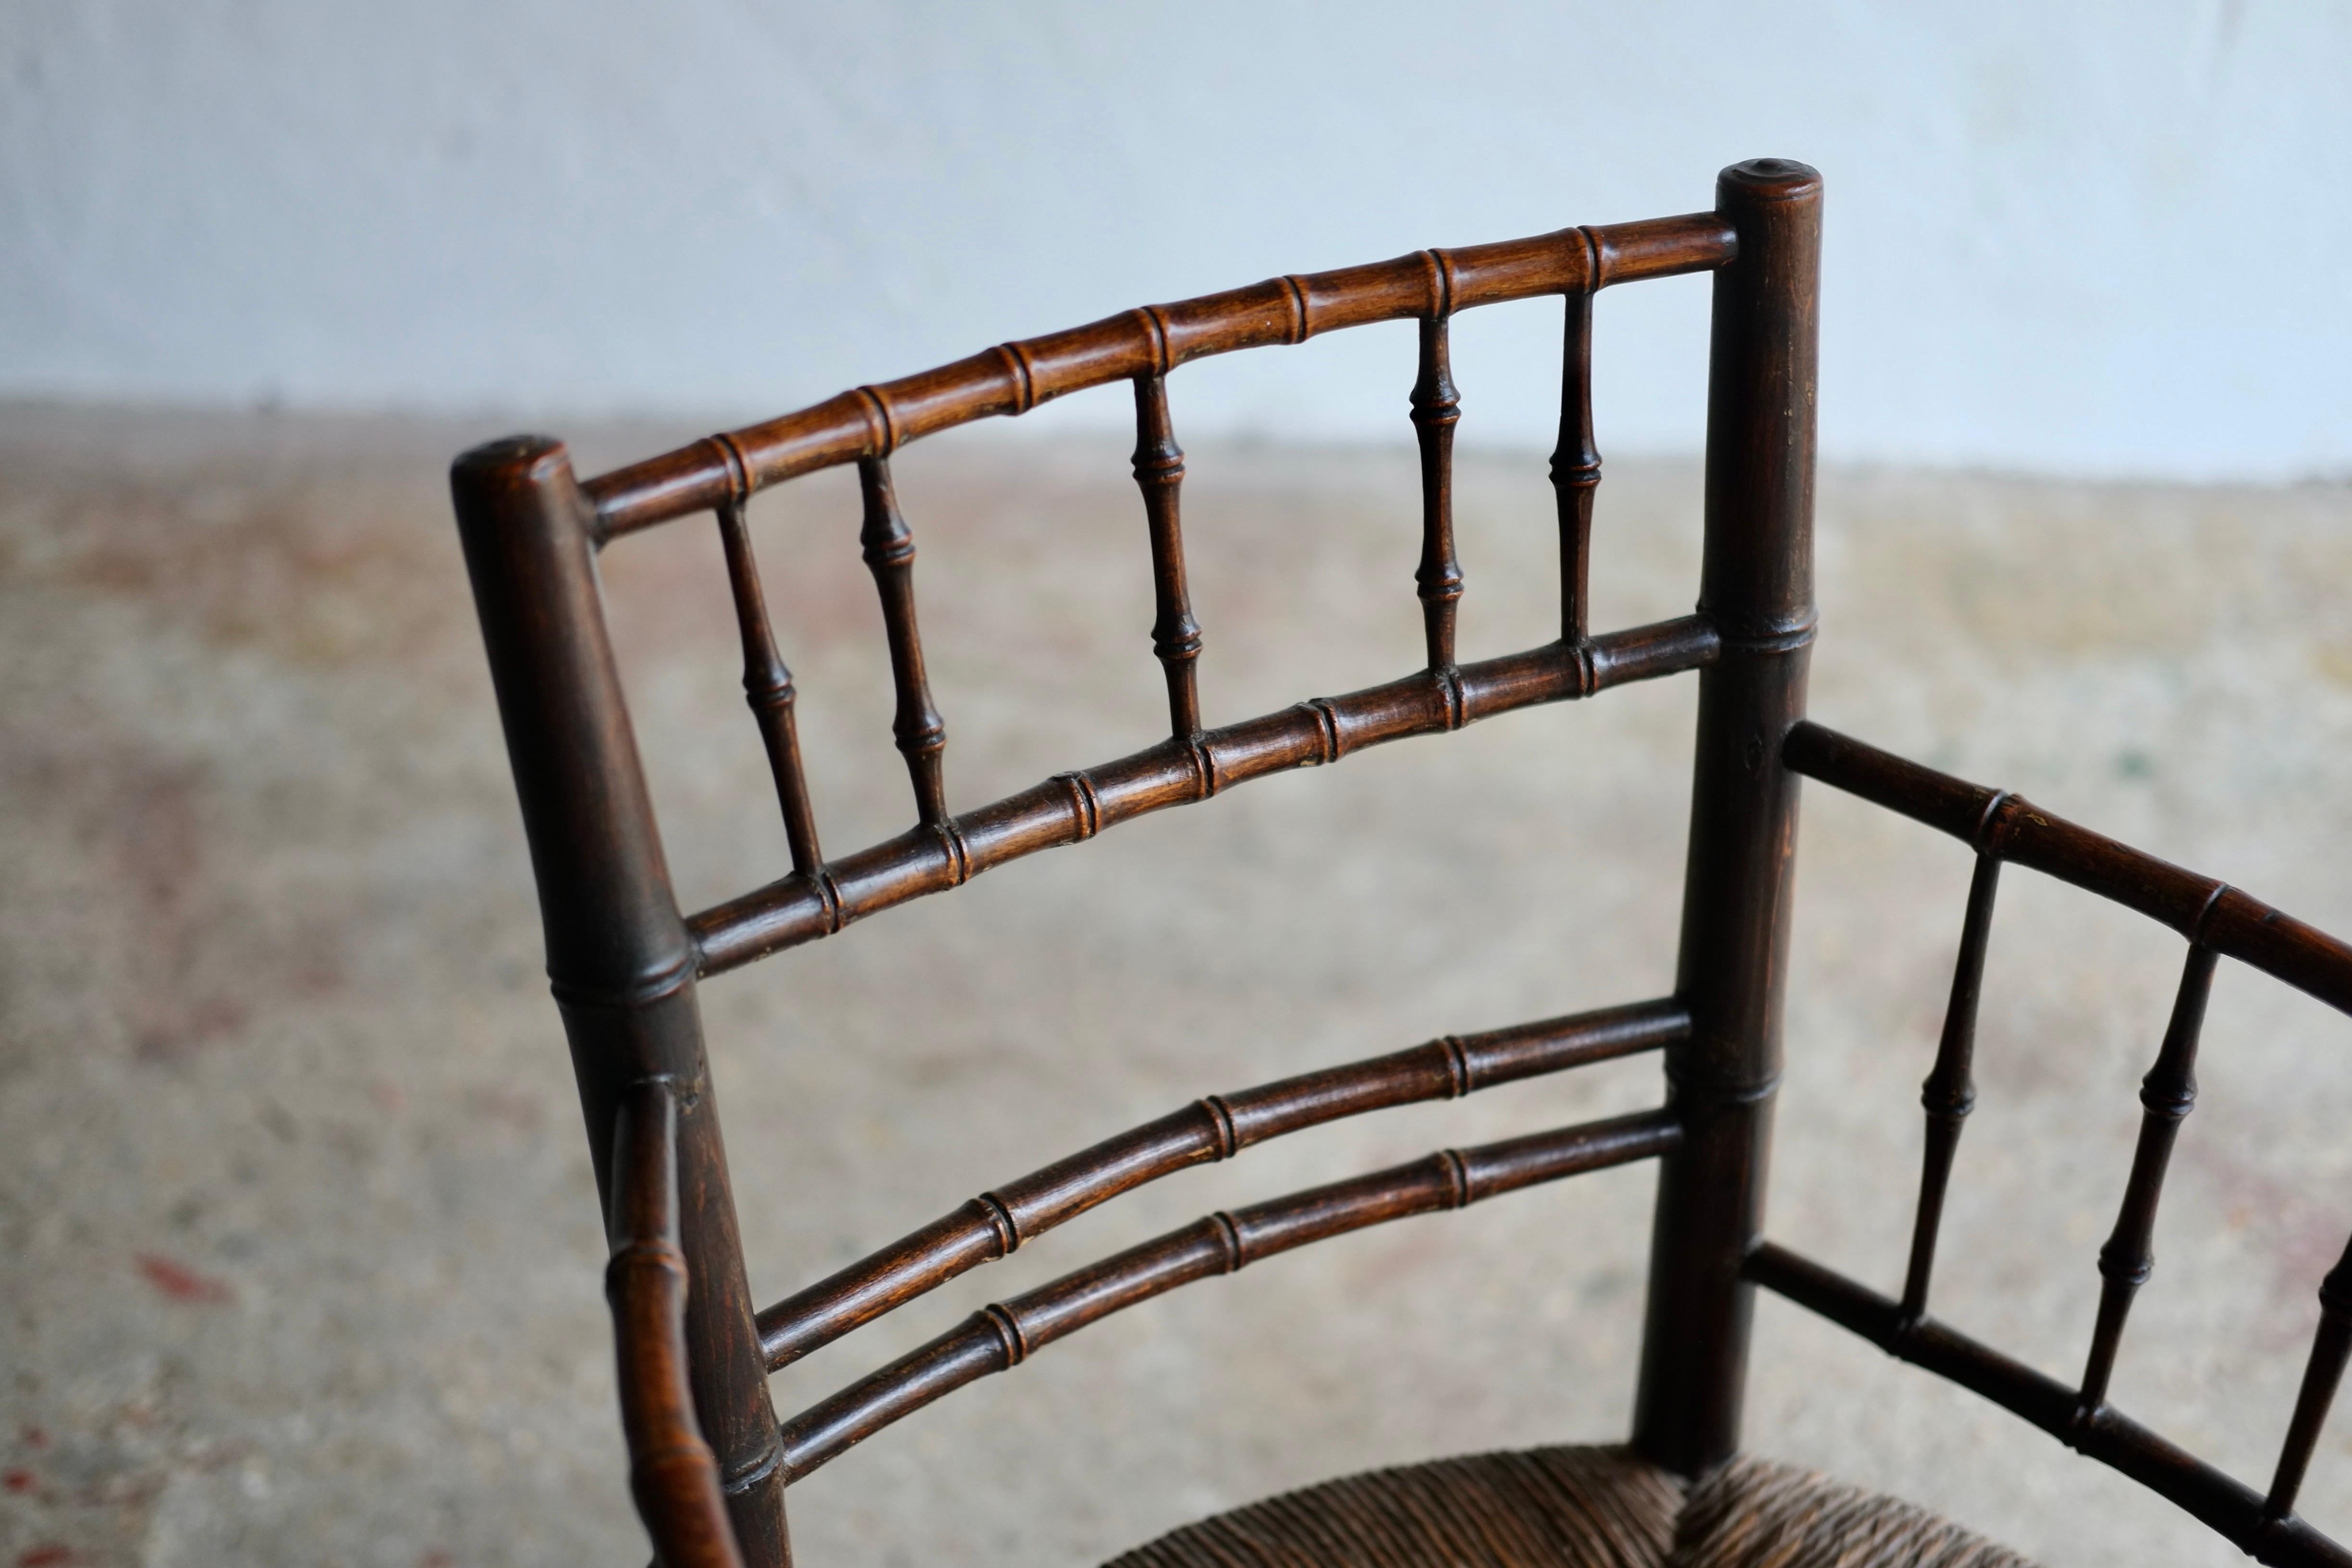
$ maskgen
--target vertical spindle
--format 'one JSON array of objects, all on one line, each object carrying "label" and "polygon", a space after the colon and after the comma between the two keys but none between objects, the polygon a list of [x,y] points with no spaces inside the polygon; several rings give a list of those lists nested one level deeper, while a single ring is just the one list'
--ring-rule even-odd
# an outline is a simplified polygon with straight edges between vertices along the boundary
[{"label": "vertical spindle", "polygon": [[860,539],[864,558],[876,578],[884,616],[898,704],[892,727],[897,745],[906,758],[920,821],[937,828],[948,825],[941,765],[945,741],[944,725],[930,699],[917,620],[913,586],[914,542],[897,503],[887,458],[873,457],[858,460],[864,513]]},{"label": "vertical spindle", "polygon": [[2217,954],[2210,948],[2193,942],[2188,953],[2168,1029],[2157,1060],[2142,1084],[2143,1121],[2126,1192],[2113,1234],[2100,1250],[2098,1262],[2103,1286],[2093,1341],[2078,1397],[2079,1408],[2094,1412],[2104,1404],[2123,1327],[2136,1292],[2153,1271],[2152,1230],[2169,1156],[2179,1125],[2193,1105],[2196,1094],[2195,1057]]},{"label": "vertical spindle", "polygon": [[2318,1292],[2322,1313],[2286,1436],[2263,1510],[2265,1522],[2282,1519],[2291,1512],[2352,1347],[2352,1243],[2348,1243],[2344,1255],[2325,1278]]},{"label": "vertical spindle", "polygon": [[1452,453],[1459,410],[1458,395],[1451,376],[1444,266],[1436,266],[1438,304],[1420,321],[1419,372],[1411,395],[1411,418],[1415,427],[1420,458],[1423,517],[1423,551],[1414,578],[1423,607],[1428,668],[1443,671],[1454,667],[1456,615],[1465,583],[1455,552],[1452,510]]},{"label": "vertical spindle", "polygon": [[1132,468],[1145,504],[1153,570],[1156,611],[1152,633],[1154,653],[1164,668],[1172,731],[1179,740],[1190,740],[1202,730],[1195,669],[1203,639],[1190,605],[1178,500],[1185,470],[1183,453],[1173,437],[1163,375],[1150,374],[1135,378],[1137,440]]},{"label": "vertical spindle", "polygon": [[1560,544],[1563,640],[1572,647],[1582,642],[1588,634],[1590,531],[1595,492],[1601,479],[1601,461],[1594,442],[1591,393],[1591,335],[1592,292],[1589,286],[1566,293],[1559,426],[1556,447],[1550,458],[1549,476],[1555,490]]},{"label": "vertical spindle", "polygon": [[731,500],[719,507],[717,516],[738,620],[744,661],[743,684],[748,703],[760,728],[779,799],[795,873],[814,878],[823,863],[803,769],[795,717],[796,691],[791,673],[777,647],[740,500]]},{"label": "vertical spindle", "polygon": [[1981,983],[2000,863],[1992,854],[1980,852],[1975,867],[1936,1064],[1921,1088],[1926,1126],[1921,1184],[1901,1310],[1902,1321],[1915,1323],[1924,1316],[1945,1197],[1963,1122],[1973,1107],[1972,1055]]}]

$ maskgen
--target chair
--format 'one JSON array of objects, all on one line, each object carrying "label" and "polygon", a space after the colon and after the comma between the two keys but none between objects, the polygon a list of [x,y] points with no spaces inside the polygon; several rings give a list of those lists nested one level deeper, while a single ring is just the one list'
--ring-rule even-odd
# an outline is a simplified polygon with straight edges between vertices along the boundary
[{"label": "chair", "polygon": [[[2199,1029],[2216,961],[2225,955],[2352,1012],[2352,949],[2221,883],[1807,721],[1820,178],[1805,165],[1768,158],[1724,171],[1713,212],[1540,236],[1267,282],[997,348],[581,482],[556,441],[520,437],[472,450],[453,467],[454,498],[539,885],[551,978],[572,1052],[612,1248],[608,1274],[633,1490],[659,1561],[672,1568],[776,1568],[789,1561],[784,1489],[895,1420],[1117,1310],[1321,1238],[1641,1159],[1660,1162],[1636,1410],[1627,1445],[1479,1456],[1339,1480],[1207,1521],[1132,1552],[1120,1563],[2011,1563],[2020,1559],[1917,1509],[1738,1452],[1752,1292],[1760,1285],[1995,1403],[2173,1501],[2266,1563],[2352,1563],[2293,1506],[2352,1340],[2352,1253],[2327,1277],[2305,1377],[2266,1493],[2227,1477],[2116,1410],[2105,1395],[2134,1293],[2151,1272],[2150,1234],[2174,1132],[2191,1104]],[[1673,995],[1427,1045],[1199,1101],[993,1189],[772,1307],[751,1300],[695,999],[700,982],[1118,823],[1378,744],[1682,671],[1699,672],[1698,722],[1678,974]],[[1131,384],[1171,735],[1150,750],[952,814],[918,625],[911,534],[892,491],[891,453],[919,437],[1119,380]],[[1411,317],[1421,335],[1411,406],[1422,459],[1423,668],[1379,686],[1208,729],[1193,678],[1202,639],[1188,601],[1167,378],[1188,360]],[[2068,1387],[1928,1315],[1929,1286],[1948,1178],[1968,1110],[1976,1005],[2000,867],[2014,861],[2169,924],[2187,944],[2173,1015],[2143,1089],[2144,1124],[2112,1237],[2097,1255],[2103,1292],[2082,1379]],[[1891,1300],[1758,1234],[1780,1040],[1800,775],[1952,834],[1977,857],[1941,1042],[1926,1089],[1925,1161],[1903,1296]],[[1471,1148],[1207,1217],[999,1304],[779,1425],[767,1374],[1124,1191],[1305,1127],[1650,1050],[1664,1056],[1660,1109]],[[790,873],[688,918],[674,901],[604,619],[594,558],[611,542],[701,511],[716,516],[740,627],[745,683],[791,844]],[[1596,636],[1586,626],[1587,543],[1600,461],[1591,437],[1588,329],[1601,288],[1704,269],[1714,273],[1702,585],[1694,615]],[[793,477],[851,462],[859,469],[863,550],[880,595],[917,825],[891,840],[837,857],[822,851],[803,777],[792,677],[777,653],[746,528],[750,497]],[[1457,663],[1448,323],[1456,310],[1547,294],[1566,301],[1560,439],[1551,463],[1560,531],[1560,637],[1542,647]]]}]

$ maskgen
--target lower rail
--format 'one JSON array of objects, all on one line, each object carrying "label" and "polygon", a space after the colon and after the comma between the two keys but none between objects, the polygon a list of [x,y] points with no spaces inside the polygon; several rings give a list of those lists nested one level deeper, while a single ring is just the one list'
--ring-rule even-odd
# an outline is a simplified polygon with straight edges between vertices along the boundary
[{"label": "lower rail", "polygon": [[1472,1035],[1444,1037],[1421,1046],[1223,1095],[1212,1095],[981,1194],[951,1212],[759,1313],[757,1322],[768,1369],[773,1372],[974,1268],[1002,1258],[1023,1244],[1127,1191],[1198,1163],[1229,1158],[1244,1148],[1329,1121],[1402,1104],[1443,1099],[1674,1044],[1689,1035],[1689,1010],[1673,999],[1661,999]]},{"label": "lower rail", "polygon": [[2077,1391],[1931,1318],[1906,1319],[1897,1302],[1798,1254],[1769,1242],[1759,1245],[1745,1261],[1745,1277],[1870,1341],[1889,1353],[1982,1395],[2045,1431],[2070,1448],[2106,1464],[2180,1507],[2263,1563],[2287,1568],[2352,1568],[2352,1553],[2293,1513],[2266,1518],[2263,1496],[2105,1404],[2086,1408],[2078,1401]]},{"label": "lower rail", "polygon": [[956,1328],[782,1424],[784,1478],[795,1482],[866,1437],[959,1387],[1017,1364],[1036,1350],[1097,1320],[1197,1279],[1233,1272],[1253,1262],[1320,1239],[1418,1214],[1461,1207],[1496,1195],[1578,1173],[1660,1155],[1680,1143],[1682,1129],[1671,1111],[1653,1110],[1459,1151],[1444,1150],[1408,1164],[1202,1219],[1002,1303],[989,1305]]}]

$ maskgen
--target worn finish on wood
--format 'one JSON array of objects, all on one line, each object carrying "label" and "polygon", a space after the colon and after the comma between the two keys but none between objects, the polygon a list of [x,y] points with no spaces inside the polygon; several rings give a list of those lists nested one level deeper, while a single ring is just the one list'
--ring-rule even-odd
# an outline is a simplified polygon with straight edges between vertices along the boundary
[{"label": "worn finish on wood", "polygon": [[2352,1568],[2352,1554],[2294,1515],[2266,1518],[2262,1496],[2105,1405],[2084,1412],[2074,1390],[1930,1318],[1906,1321],[1898,1304],[1841,1275],[1772,1243],[1761,1243],[1746,1260],[1747,1278],[1866,1338],[1887,1352],[1978,1393],[2040,1427],[2073,1449],[2109,1465],[2189,1511],[2262,1563],[2294,1568]]},{"label": "worn finish on wood", "polygon": [[2189,939],[2295,987],[2341,1012],[2352,1014],[2352,946],[2214,879],[2200,876],[2033,806],[2021,797],[1961,781],[1808,721],[1791,731],[1783,752],[1790,768],[1970,842],[1989,810],[1997,817],[1997,852],[2003,860],[2032,868],[2147,915]]},{"label": "worn finish on wood", "polygon": [[639,1082],[658,1077],[680,1087],[677,1128],[677,1237],[692,1275],[684,1307],[695,1419],[719,1458],[736,1537],[749,1568],[779,1568],[789,1561],[774,1421],[758,1342],[696,999],[695,953],[677,909],[604,620],[589,536],[589,514],[562,444],[540,437],[483,446],[460,458],[451,472],[456,510],[537,880],[551,982],[568,1037],[605,1215],[625,1212],[610,1160],[618,1103]]},{"label": "worn finish on wood", "polygon": [[1406,256],[1386,262],[1282,279],[1169,305],[1146,307],[1081,327],[992,348],[946,366],[845,394],[791,415],[695,444],[603,476],[589,484],[600,537],[608,539],[715,507],[734,489],[726,441],[742,458],[753,492],[809,471],[887,454],[898,446],[976,419],[1022,414],[1052,398],[1145,374],[1164,374],[1194,359],[1251,348],[1298,343],[1320,332],[1424,315],[1429,302],[1428,256],[1442,256],[1450,269],[1452,310],[1719,268],[1731,259],[1738,239],[1717,214],[1699,213]]},{"label": "worn finish on wood", "polygon": [[1678,1003],[1669,998],[1477,1034],[1450,1036],[1398,1052],[1202,1100],[984,1193],[952,1212],[758,1314],[767,1365],[775,1371],[861,1325],[1124,1192],[1198,1163],[1229,1158],[1243,1149],[1303,1129],[1392,1106],[1443,1099],[1663,1047],[1686,1035],[1689,1016]]},{"label": "worn finish on wood", "polygon": [[2142,1083],[2143,1123],[2115,1229],[2097,1255],[2102,1289],[2094,1336],[2080,1389],[2080,1404],[2088,1411],[2103,1404],[2131,1300],[2153,1271],[2152,1235],[2162,1184],[2179,1124],[2192,1108],[2196,1094],[2194,1061],[2217,958],[2209,947],[2190,945],[2168,1028],[2157,1060]]},{"label": "worn finish on wood", "polygon": [[1739,1271],[1760,1217],[1771,1097],[1778,1082],[1798,784],[1781,759],[1781,740],[1801,718],[1813,618],[1811,547],[1821,178],[1805,164],[1762,159],[1727,170],[1717,183],[1717,209],[1738,232],[1738,260],[1715,274],[1700,611],[1716,624],[1723,651],[1702,676],[1676,991],[1693,1012],[1691,1038],[1665,1053],[1673,1104],[1689,1136],[1661,1167],[1633,1441],[1646,1458],[1694,1477],[1729,1458],[1738,1446],[1752,1293]]},{"label": "worn finish on wood", "polygon": [[824,864],[803,769],[795,715],[796,693],[793,678],[778,649],[740,501],[731,501],[716,510],[738,622],[744,659],[743,681],[747,700],[758,722],[778,794],[795,875],[814,877]]},{"label": "worn finish on wood", "polygon": [[1914,1320],[1925,1314],[1940,1219],[1962,1126],[1976,1100],[1972,1070],[1975,1029],[2000,866],[1998,858],[1980,850],[1971,880],[1960,943],[1935,1066],[1921,1089],[1927,1121],[1921,1182],[1902,1304],[1906,1317]]},{"label": "worn finish on wood", "polygon": [[783,1423],[784,1470],[795,1481],[880,1429],[976,1379],[1018,1364],[1035,1350],[1104,1317],[1198,1279],[1234,1271],[1265,1258],[1337,1235],[1420,1214],[1461,1207],[1507,1192],[1665,1152],[1682,1142],[1682,1127],[1668,1112],[1653,1110],[1459,1151],[1444,1150],[1411,1163],[1201,1219],[1009,1300],[984,1308],[963,1324]]},{"label": "worn finish on wood", "polygon": [[625,1092],[615,1111],[611,1167],[614,1174],[606,1290],[614,1316],[623,1426],[631,1459],[631,1489],[667,1568],[745,1568],[729,1519],[718,1464],[694,1417],[686,1338],[687,1261],[679,1242],[676,1094],[667,1079],[643,1079]]},{"label": "worn finish on wood", "polygon": [[1420,673],[1358,692],[1311,701],[1054,779],[948,821],[945,833],[920,829],[832,861],[819,884],[787,878],[701,912],[688,922],[698,948],[700,973],[713,974],[837,931],[845,924],[918,897],[946,890],[996,865],[1038,851],[1082,841],[1121,821],[1202,798],[1204,770],[1213,793],[1274,773],[1333,762],[1370,745],[1438,731],[1518,708],[1574,699],[1617,685],[1706,667],[1717,654],[1714,625],[1704,616],[1689,616],[1593,639],[1580,648],[1556,644],[1459,668],[1452,692]]}]

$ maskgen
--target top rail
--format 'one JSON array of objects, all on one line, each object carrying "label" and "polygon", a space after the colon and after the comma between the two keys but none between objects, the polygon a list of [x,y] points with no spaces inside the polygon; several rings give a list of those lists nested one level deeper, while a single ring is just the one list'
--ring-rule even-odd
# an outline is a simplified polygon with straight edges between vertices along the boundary
[{"label": "top rail", "polygon": [[1965,782],[1809,721],[1796,725],[1784,744],[1789,767],[1973,844],[1980,853],[2032,868],[2138,911],[2213,951],[2247,964],[2352,1016],[2352,946],[2215,879],[2194,873],[2042,810],[2016,795]]},{"label": "top rail", "polygon": [[980,418],[1022,414],[1052,398],[1120,380],[1165,374],[1192,359],[1255,347],[1299,343],[1317,333],[1391,320],[1444,316],[1473,307],[1719,268],[1733,260],[1737,243],[1730,224],[1712,212],[1615,225],[1568,228],[1538,237],[1454,249],[1431,249],[1380,263],[1284,278],[1171,304],[1143,307],[1078,328],[999,345],[948,365],[848,392],[779,418],[704,439],[586,481],[600,542],[736,500],[803,473],[888,453],[908,441]]}]

